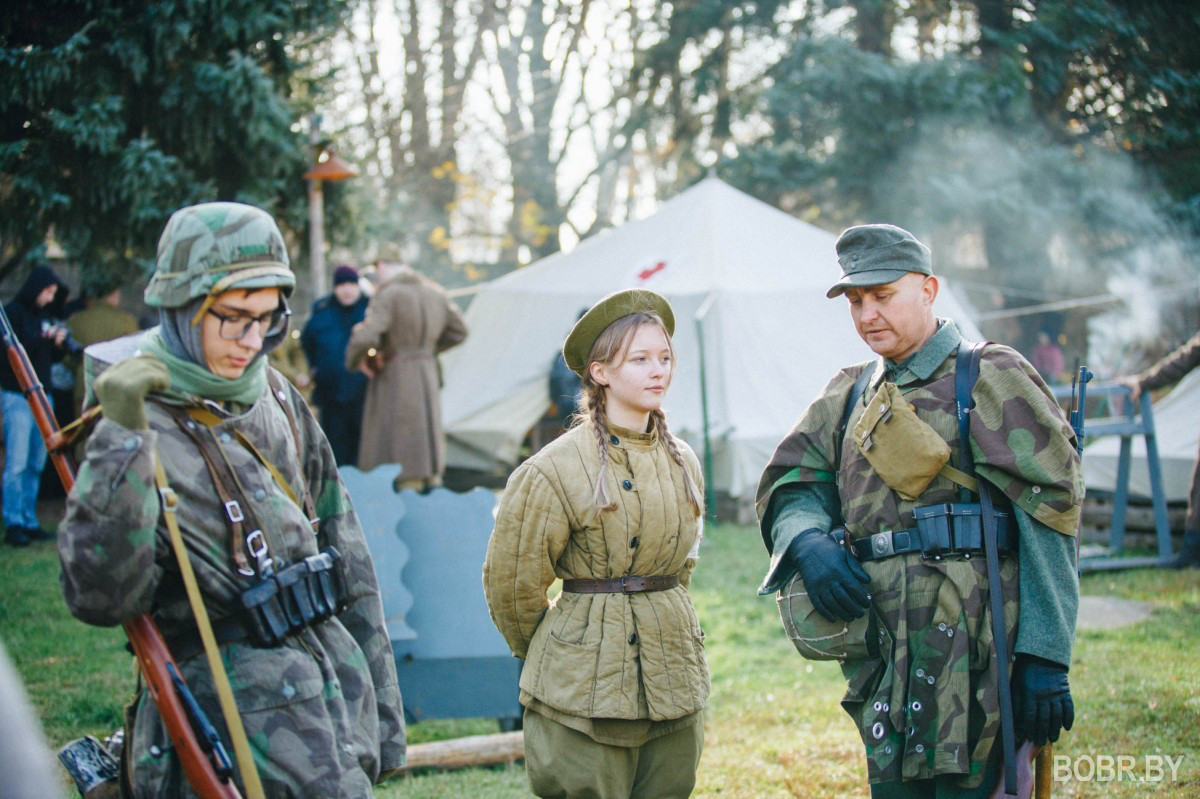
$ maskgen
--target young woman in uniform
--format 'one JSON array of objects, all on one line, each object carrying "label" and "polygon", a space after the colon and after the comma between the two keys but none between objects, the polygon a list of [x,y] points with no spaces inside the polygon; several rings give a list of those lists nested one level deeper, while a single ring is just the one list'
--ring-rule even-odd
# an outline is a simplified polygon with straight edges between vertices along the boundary
[{"label": "young woman in uniform", "polygon": [[[533,792],[540,797],[590,796],[647,799],[690,796],[703,743],[702,713],[709,690],[702,631],[686,589],[701,539],[703,496],[700,466],[689,446],[669,433],[662,405],[675,370],[672,309],[664,298],[647,290],[627,290],[603,298],[578,321],[563,346],[566,363],[583,378],[584,407],[574,427],[521,465],[508,481],[484,564],[484,589],[493,620],[516,656],[525,660],[520,684],[527,769]],[[563,592],[551,603],[546,594],[555,578],[563,579]]]}]

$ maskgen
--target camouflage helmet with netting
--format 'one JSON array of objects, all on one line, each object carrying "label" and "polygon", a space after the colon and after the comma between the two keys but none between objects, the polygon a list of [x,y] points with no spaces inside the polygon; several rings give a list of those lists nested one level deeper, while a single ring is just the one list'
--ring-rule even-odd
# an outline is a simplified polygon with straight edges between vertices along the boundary
[{"label": "camouflage helmet with netting", "polygon": [[868,656],[868,644],[869,614],[848,622],[840,620],[829,621],[817,611],[804,585],[800,574],[795,574],[777,594],[777,601],[782,622],[789,638],[803,657],[814,660],[837,660],[843,663],[862,659]]},{"label": "camouflage helmet with netting", "polygon": [[228,290],[276,287],[289,296],[296,283],[284,241],[274,219],[266,212],[251,205],[229,202],[213,202],[186,207],[175,212],[169,219],[158,244],[156,271],[144,293],[145,303],[151,307],[180,308],[201,297],[213,299]]}]

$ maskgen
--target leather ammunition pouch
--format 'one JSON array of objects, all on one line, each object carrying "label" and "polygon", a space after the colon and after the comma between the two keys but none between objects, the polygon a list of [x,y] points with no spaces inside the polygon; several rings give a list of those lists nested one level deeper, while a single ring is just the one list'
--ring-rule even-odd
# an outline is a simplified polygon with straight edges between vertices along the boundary
[{"label": "leather ammunition pouch", "polygon": [[[277,572],[247,589],[240,596],[240,608],[237,614],[213,620],[212,625],[215,640],[220,644],[248,641],[252,646],[268,648],[280,645],[286,637],[330,618],[345,608],[347,593],[340,553],[331,545],[319,553]],[[203,644],[195,631],[169,636],[168,647],[177,661],[183,661],[203,653]]]},{"label": "leather ammunition pouch", "polygon": [[342,571],[341,556],[335,547],[330,546],[318,553],[272,574],[244,591],[240,596],[241,607],[240,618],[251,644],[261,647],[277,647],[286,637],[333,616],[344,608],[347,597],[347,589]]},{"label": "leather ammunition pouch", "polygon": [[945,440],[928,424],[918,417],[894,383],[883,382],[852,429],[854,441],[873,469],[885,483],[905,500],[916,500],[949,461],[950,449]]},{"label": "leather ammunition pouch", "polygon": [[[902,530],[886,531],[852,541],[852,549],[860,561],[878,560],[912,552],[920,552],[924,557],[937,558],[946,556],[982,554],[984,550],[981,508],[980,503],[942,503],[914,508],[916,527]],[[1010,512],[998,510],[994,513],[997,525],[997,541],[999,551],[1004,553],[1016,551],[1019,536]]]}]

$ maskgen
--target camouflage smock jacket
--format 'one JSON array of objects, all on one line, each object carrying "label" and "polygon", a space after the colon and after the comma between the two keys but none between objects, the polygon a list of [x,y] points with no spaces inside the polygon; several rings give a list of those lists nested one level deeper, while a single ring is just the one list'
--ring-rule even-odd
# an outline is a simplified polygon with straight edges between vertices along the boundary
[{"label": "camouflage smock jacket", "polygon": [[[868,659],[843,664],[850,685],[842,703],[857,725],[866,747],[870,782],[923,779],[943,774],[961,774],[960,787],[977,787],[1000,730],[985,558],[949,557],[934,561],[912,553],[863,563],[871,577],[872,613]],[[984,349],[970,417],[971,448],[977,473],[1001,491],[1012,507],[1019,531],[1019,556],[1002,556],[1001,568],[1008,639],[1013,652],[1029,652],[1069,665],[1078,597],[1073,536],[1077,528],[1083,489],[1073,433],[1041,378],[1018,352],[990,343]],[[952,465],[961,469],[954,391],[955,354],[962,339],[953,322],[943,320],[934,336],[904,364],[870,362],[844,369],[835,376],[779,446],[761,479],[757,498],[764,539],[774,558],[764,587],[774,591],[788,575],[780,574],[780,556],[797,533],[812,527],[827,530],[843,521],[853,541],[881,531],[914,528],[914,507],[958,501],[956,485],[937,475],[917,501],[905,501],[876,475],[849,433],[863,412],[863,401],[853,409],[841,448],[840,480],[834,436],[856,379],[865,368],[875,370],[863,395],[868,399],[885,378],[895,383],[918,416],[950,444]],[[773,524],[773,496],[800,491],[800,521],[787,530]]]},{"label": "camouflage smock jacket", "polygon": [[[271,555],[290,565],[332,544],[343,555],[350,602],[341,614],[289,637],[277,648],[255,648],[245,641],[222,644],[221,652],[267,796],[366,797],[378,776],[404,763],[405,735],[400,694],[373,566],[358,519],[338,475],[330,447],[304,401],[291,385],[279,378],[275,396],[269,385],[252,406],[209,429],[239,477],[250,512],[263,524]],[[73,614],[92,625],[115,625],[142,613],[151,613],[169,642],[196,632],[160,507],[152,460],[157,451],[178,501],[178,520],[210,617],[215,621],[234,614],[240,593],[258,578],[241,576],[235,567],[225,510],[196,445],[162,404],[148,401],[149,430],[133,431],[105,418],[93,432],[58,536],[64,596]],[[154,703],[143,692],[127,739],[137,797],[191,796]],[[183,676],[233,754],[203,653],[180,662]],[[309,488],[320,523],[315,535],[303,512],[236,436],[241,433],[277,468],[297,498]],[[296,432],[281,406],[281,400],[291,407]]]},{"label": "camouflage smock jacket", "polygon": [[[616,509],[601,511],[594,507],[593,493],[600,462],[597,441],[592,425],[580,425],[560,436],[519,467],[508,481],[487,551],[483,575],[484,590],[492,618],[516,657],[526,659],[520,682],[521,704],[604,742],[627,746],[671,730],[671,724],[647,725],[612,736],[599,735],[598,728],[574,720],[606,719],[669,722],[693,716],[704,708],[709,689],[702,631],[686,589],[694,561],[700,523],[688,503],[682,471],[655,436],[613,428],[609,446],[608,488]],[[555,578],[609,578],[625,576],[680,575],[681,585],[668,590],[642,593],[562,593],[550,604],[546,593]],[[698,462],[686,443],[677,442],[697,486],[703,485]]]}]

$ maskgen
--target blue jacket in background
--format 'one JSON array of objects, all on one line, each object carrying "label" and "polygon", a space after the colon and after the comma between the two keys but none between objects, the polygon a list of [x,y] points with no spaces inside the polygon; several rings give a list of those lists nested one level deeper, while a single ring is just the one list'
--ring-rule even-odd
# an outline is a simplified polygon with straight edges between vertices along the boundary
[{"label": "blue jacket in background", "polygon": [[349,372],[345,367],[345,353],[353,326],[364,319],[368,301],[366,295],[350,306],[342,306],[331,293],[313,304],[311,315],[301,334],[301,344],[308,362],[314,373],[313,402],[319,406],[335,403],[350,403],[364,399],[368,378],[360,372]]}]

